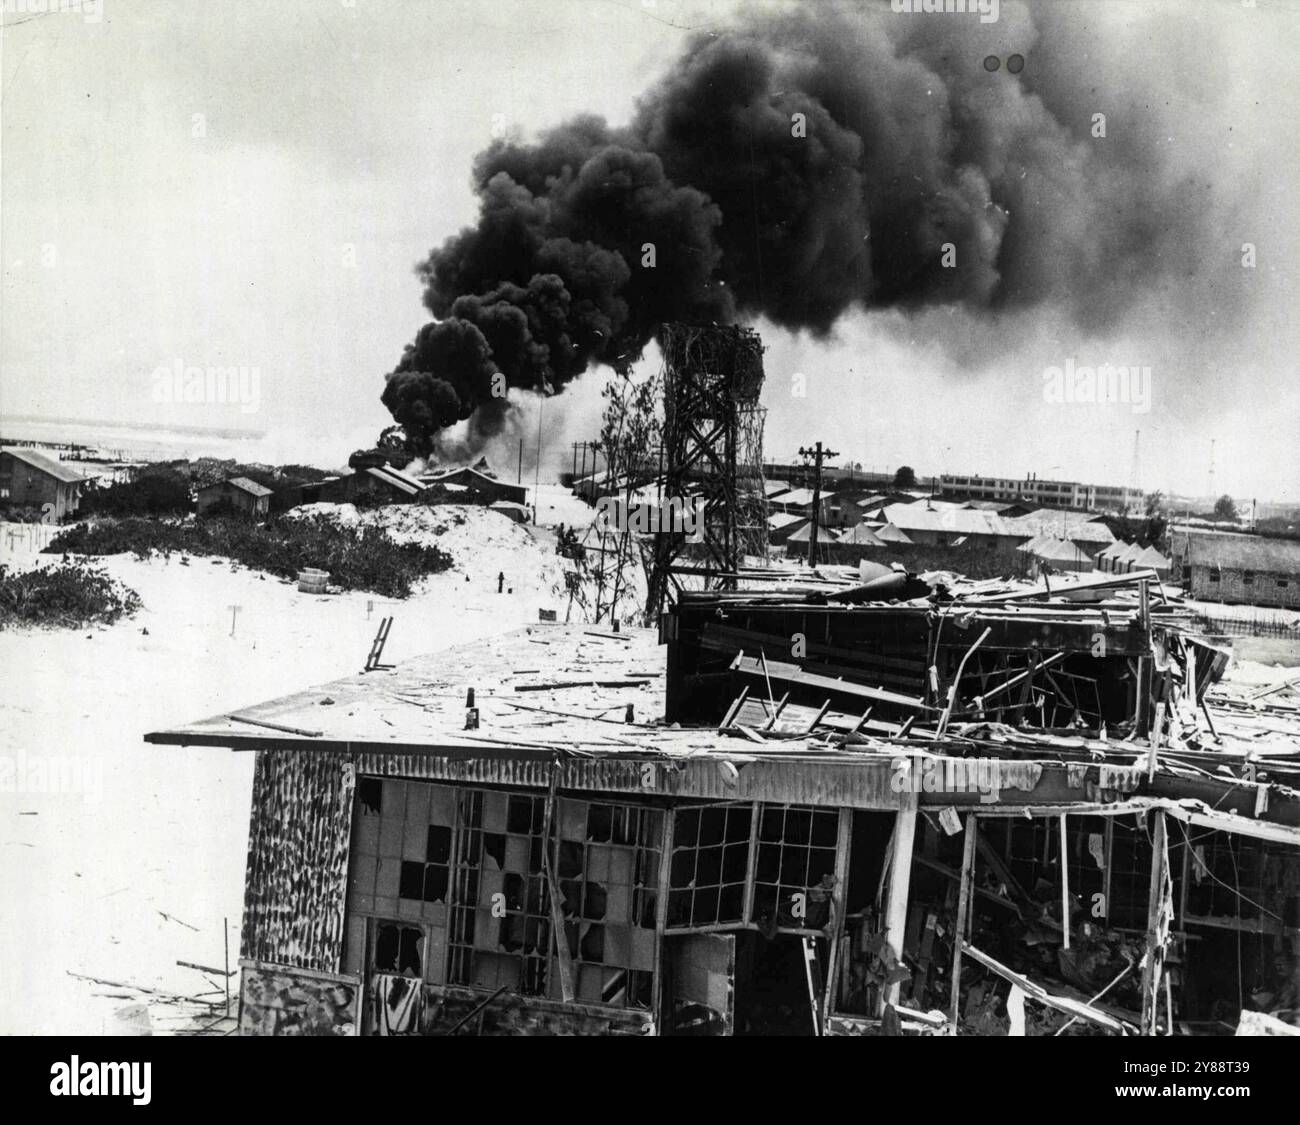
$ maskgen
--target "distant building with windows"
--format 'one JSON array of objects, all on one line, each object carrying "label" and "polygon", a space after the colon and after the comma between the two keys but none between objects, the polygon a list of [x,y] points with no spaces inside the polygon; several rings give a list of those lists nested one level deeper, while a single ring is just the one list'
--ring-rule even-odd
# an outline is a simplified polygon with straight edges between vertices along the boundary
[{"label": "distant building with windows", "polygon": [[0,509],[15,508],[30,508],[48,513],[56,522],[75,514],[79,507],[85,479],[82,474],[35,450],[24,448],[6,448],[0,451]]},{"label": "distant building with windows", "polygon": [[1027,501],[1039,506],[1122,513],[1142,510],[1145,503],[1145,494],[1142,490],[1123,486],[1095,485],[1080,482],[1042,479],[1033,474],[1023,479],[944,474],[939,477],[941,496],[992,501]]},{"label": "distant building with windows", "polygon": [[1273,607],[1300,608],[1300,541],[1252,535],[1202,531],[1178,526],[1170,534],[1173,571],[1191,596],[1200,600]]},{"label": "distant building with windows", "polygon": [[273,490],[243,476],[209,484],[197,490],[196,502],[197,511],[201,514],[219,504],[223,504],[238,512],[253,516],[266,516],[269,512]]}]

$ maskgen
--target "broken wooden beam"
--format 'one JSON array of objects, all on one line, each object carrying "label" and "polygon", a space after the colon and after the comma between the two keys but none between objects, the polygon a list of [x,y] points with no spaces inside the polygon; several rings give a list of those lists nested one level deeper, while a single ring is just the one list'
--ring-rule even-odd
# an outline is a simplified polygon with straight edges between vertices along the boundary
[{"label": "broken wooden beam", "polygon": [[730,666],[731,670],[764,679],[768,678],[816,690],[820,693],[828,691],[834,693],[934,714],[940,709],[928,705],[920,698],[866,685],[805,672],[799,665],[781,662],[762,661],[758,658],[746,657],[742,650],[735,658]]},{"label": "broken wooden beam", "polygon": [[986,627],[980,635],[966,651],[961,659],[949,690],[948,699],[939,719],[936,731],[937,735],[942,736],[950,719],[956,700],[962,676],[969,659],[991,633],[991,627]]},{"label": "broken wooden beam", "polygon": [[1063,652],[1057,652],[1015,675],[1009,679],[976,697],[974,702],[968,710],[979,704],[982,710],[984,705],[990,699],[1031,677],[1040,671],[1063,660],[1067,654]]},{"label": "broken wooden beam", "polygon": [[1017,987],[1028,996],[1048,1006],[1092,1023],[1120,1035],[1131,1034],[1135,1029],[1126,1023],[1099,1010],[1084,1002],[1051,993],[1035,982],[1009,968],[972,945],[967,944],[963,946],[965,955]]},{"label": "broken wooden beam", "polygon": [[[916,794],[909,794],[910,800],[898,810],[891,840],[888,895],[885,913],[886,943],[895,964],[902,965],[906,927],[912,858],[917,818]],[[897,1006],[900,990],[900,982],[896,980],[881,989],[880,1012],[882,1018],[887,1008]]]},{"label": "broken wooden beam", "polygon": [[960,1014],[960,983],[962,950],[968,935],[972,909],[976,839],[978,831],[978,820],[974,814],[967,814],[964,823],[965,832],[962,864],[959,880],[959,889],[957,909],[952,938],[953,954],[950,1000],[951,1020],[955,1028]]},{"label": "broken wooden beam", "polygon": [[286,733],[290,733],[307,737],[321,737],[324,731],[312,730],[233,714],[228,716],[230,721],[238,722]]}]

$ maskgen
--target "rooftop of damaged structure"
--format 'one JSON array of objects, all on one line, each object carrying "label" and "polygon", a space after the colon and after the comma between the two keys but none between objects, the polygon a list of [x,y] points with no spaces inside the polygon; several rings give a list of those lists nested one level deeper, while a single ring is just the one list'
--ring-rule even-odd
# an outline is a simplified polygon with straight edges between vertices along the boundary
[{"label": "rooftop of damaged structure", "polygon": [[[858,591],[684,593],[664,621],[659,639],[669,644],[666,674],[653,631],[542,624],[146,736],[153,743],[275,750],[318,748],[384,756],[440,755],[450,777],[476,762],[516,784],[547,773],[528,768],[560,759],[564,784],[645,792],[642,765],[663,765],[660,794],[727,799],[770,796],[773,784],[791,799],[863,807],[897,806],[897,759],[1003,759],[999,803],[1073,803],[1096,796],[1098,778],[1130,778],[1099,789],[1204,802],[1208,811],[1300,828],[1300,675],[1254,691],[1221,681],[1231,649],[1194,629],[1188,614],[1153,581],[1143,606],[1141,574],[1043,591],[1019,584],[982,583],[935,598],[860,603]],[[962,768],[921,766],[916,771],[920,803],[963,803],[950,783]],[[467,692],[478,726],[467,730]]]}]

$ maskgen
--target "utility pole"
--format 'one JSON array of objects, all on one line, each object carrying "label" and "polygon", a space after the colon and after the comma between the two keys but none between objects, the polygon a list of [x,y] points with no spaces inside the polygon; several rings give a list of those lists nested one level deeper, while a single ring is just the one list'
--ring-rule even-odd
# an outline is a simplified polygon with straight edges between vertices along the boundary
[{"label": "utility pole", "polygon": [[542,439],[542,424],[545,396],[539,398],[539,412],[537,446],[537,459],[535,467],[534,499],[533,510],[533,524],[536,525],[538,521],[538,507],[539,499],[538,495],[540,479],[540,470]]},{"label": "utility pole", "polygon": [[812,505],[812,520],[809,543],[808,560],[810,567],[816,567],[816,554],[818,539],[818,528],[822,470],[824,459],[840,456],[837,452],[824,449],[821,441],[817,441],[811,450],[800,446],[799,455],[807,460],[811,458],[813,463],[814,481]]}]

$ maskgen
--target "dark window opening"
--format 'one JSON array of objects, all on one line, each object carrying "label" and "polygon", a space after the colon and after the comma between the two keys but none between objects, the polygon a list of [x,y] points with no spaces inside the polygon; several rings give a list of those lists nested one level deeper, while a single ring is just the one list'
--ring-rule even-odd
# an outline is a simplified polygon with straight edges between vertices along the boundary
[{"label": "dark window opening", "polygon": [[494,861],[498,870],[503,870],[505,865],[506,845],[506,836],[500,833],[485,832],[483,836],[483,853]]},{"label": "dark window opening", "polygon": [[382,922],[376,927],[373,963],[374,970],[383,973],[408,975],[419,978],[422,974],[421,946],[424,940],[424,933],[419,929],[392,922]]},{"label": "dark window opening", "polygon": [[382,783],[378,778],[368,777],[361,777],[357,783],[356,794],[361,805],[362,813],[369,815],[379,815],[382,810]]},{"label": "dark window opening", "polygon": [[[814,1034],[812,1011],[809,999],[802,939],[792,935],[779,935],[770,940],[758,932],[739,935],[736,953],[735,1031],[736,1036],[810,1036]],[[824,943],[819,943],[819,959],[825,956]]]},{"label": "dark window opening", "polygon": [[428,830],[426,855],[426,859],[429,863],[446,864],[450,862],[451,844],[451,827],[440,825],[431,825]]}]

